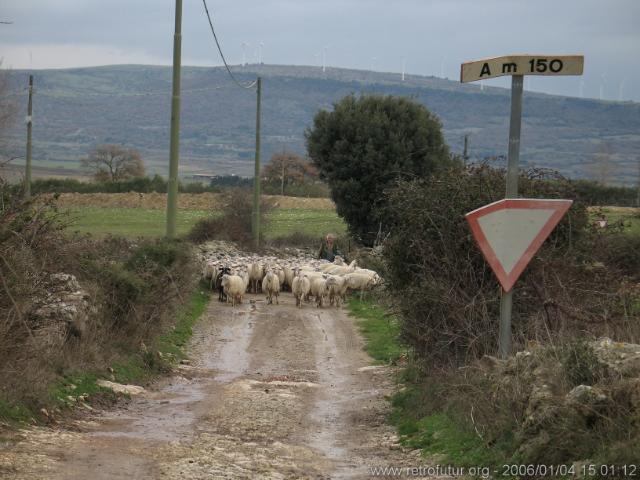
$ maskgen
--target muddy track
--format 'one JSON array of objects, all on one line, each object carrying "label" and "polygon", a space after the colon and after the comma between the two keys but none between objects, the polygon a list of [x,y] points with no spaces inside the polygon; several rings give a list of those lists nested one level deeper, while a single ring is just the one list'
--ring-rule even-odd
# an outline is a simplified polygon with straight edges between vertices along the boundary
[{"label": "muddy track", "polygon": [[24,432],[24,439],[0,453],[0,473],[16,479],[111,479],[316,478],[369,478],[372,466],[407,466],[421,463],[414,452],[406,452],[397,445],[393,429],[385,422],[389,407],[385,397],[393,387],[392,373],[388,368],[371,366],[371,360],[362,349],[362,341],[353,320],[342,311],[332,308],[318,309],[309,305],[297,310],[290,294],[282,294],[279,305],[267,306],[262,296],[247,295],[244,304],[235,308],[212,301],[196,328],[189,347],[191,362],[124,406],[76,423],[72,428],[54,430],[41,428]]}]

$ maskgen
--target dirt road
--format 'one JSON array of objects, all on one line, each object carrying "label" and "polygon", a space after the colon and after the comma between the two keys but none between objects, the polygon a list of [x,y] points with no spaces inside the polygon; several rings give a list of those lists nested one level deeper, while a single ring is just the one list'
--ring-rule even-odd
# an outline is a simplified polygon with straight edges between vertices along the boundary
[{"label": "dirt road", "polygon": [[65,430],[35,429],[25,434],[25,439],[0,453],[0,472],[17,479],[89,479],[338,478],[371,478],[371,467],[421,464],[414,452],[403,451],[397,444],[393,429],[384,421],[389,407],[384,397],[392,388],[392,373],[385,367],[371,366],[371,360],[362,349],[362,341],[353,320],[341,310],[306,306],[296,309],[291,294],[281,294],[280,305],[267,306],[262,296],[247,295],[244,304],[235,308],[212,301],[197,327],[188,350],[192,364],[179,368],[174,376],[159,383],[121,408],[103,414]]}]

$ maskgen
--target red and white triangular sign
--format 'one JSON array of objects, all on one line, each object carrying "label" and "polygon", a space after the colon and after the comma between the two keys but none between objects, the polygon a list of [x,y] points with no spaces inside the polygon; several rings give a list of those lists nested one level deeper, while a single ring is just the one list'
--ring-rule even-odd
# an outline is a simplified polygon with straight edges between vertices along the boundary
[{"label": "red and white triangular sign", "polygon": [[573,202],[569,200],[509,199],[504,199],[485,206],[466,214],[466,218],[477,242],[487,261],[496,275],[505,292],[509,292],[532,258],[569,208]]}]

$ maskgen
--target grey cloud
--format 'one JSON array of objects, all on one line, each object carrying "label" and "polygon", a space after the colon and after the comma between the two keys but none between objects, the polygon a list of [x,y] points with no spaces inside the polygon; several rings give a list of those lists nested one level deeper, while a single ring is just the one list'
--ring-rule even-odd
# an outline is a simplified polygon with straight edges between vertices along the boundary
[{"label": "grey cloud", "polygon": [[[606,73],[606,99],[617,99],[619,83],[625,78],[625,97],[640,101],[640,67],[634,63],[640,48],[640,30],[637,26],[640,4],[637,0],[417,0],[255,0],[235,1],[207,0],[225,52],[231,62],[238,63],[242,55],[241,42],[250,42],[246,57],[253,61],[258,42],[264,42],[263,58],[266,63],[295,64],[313,64],[325,45],[329,65],[399,72],[404,55],[408,72],[427,75],[439,75],[441,68],[446,76],[456,79],[460,62],[514,52],[549,53],[585,53],[585,95],[598,96],[602,73]],[[144,52],[153,58],[162,58],[166,64],[171,63],[174,0],[125,1],[73,0],[2,0],[1,16],[14,20],[14,25],[0,28],[0,46],[4,51],[25,44],[91,44],[124,51]],[[183,58],[197,63],[220,64],[203,12],[201,0],[184,0]],[[579,79],[532,79],[534,89],[552,93],[577,94]]]}]

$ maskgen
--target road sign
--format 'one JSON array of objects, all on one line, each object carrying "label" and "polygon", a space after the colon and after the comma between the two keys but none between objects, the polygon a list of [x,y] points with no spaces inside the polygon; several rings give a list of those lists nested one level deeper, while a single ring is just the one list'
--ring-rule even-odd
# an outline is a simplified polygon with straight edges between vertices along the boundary
[{"label": "road sign", "polygon": [[466,217],[476,241],[503,288],[505,292],[509,292],[532,258],[569,208],[573,202],[568,200],[512,199],[503,199],[470,212]]},{"label": "road sign", "polygon": [[460,81],[464,83],[507,75],[583,75],[584,57],[580,55],[510,55],[462,63]]}]

